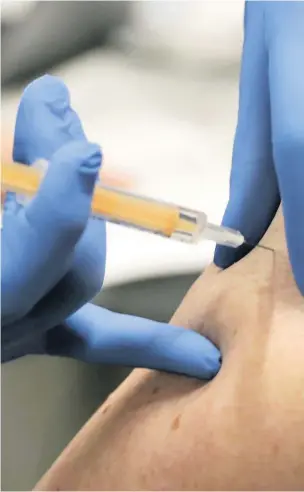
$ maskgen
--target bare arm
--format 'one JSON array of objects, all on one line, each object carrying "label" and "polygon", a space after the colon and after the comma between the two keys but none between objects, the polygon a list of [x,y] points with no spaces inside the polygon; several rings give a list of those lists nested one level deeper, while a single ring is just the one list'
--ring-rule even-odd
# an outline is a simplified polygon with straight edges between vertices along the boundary
[{"label": "bare arm", "polygon": [[250,489],[285,490],[303,489],[304,484],[303,458],[304,454],[304,338],[303,329],[304,311],[303,300],[294,282],[287,257],[283,231],[283,221],[279,214],[262,243],[274,247],[275,254],[259,248],[228,270],[222,271],[213,265],[195,282],[171,322],[193,328],[210,337],[220,348],[223,354],[223,366],[217,377],[209,385],[193,379],[137,369],[112,395],[76,437],[37,486],[37,490],[242,490]]}]

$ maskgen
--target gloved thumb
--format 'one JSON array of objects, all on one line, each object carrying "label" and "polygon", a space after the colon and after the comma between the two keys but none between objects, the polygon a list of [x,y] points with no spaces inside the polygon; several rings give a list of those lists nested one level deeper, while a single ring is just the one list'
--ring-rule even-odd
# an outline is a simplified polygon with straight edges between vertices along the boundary
[{"label": "gloved thumb", "polygon": [[52,158],[46,175],[36,196],[26,209],[27,220],[36,228],[47,231],[51,228],[57,239],[62,242],[63,236],[70,241],[75,234],[74,240],[78,239],[85,227],[90,213],[92,196],[102,160],[101,148],[97,145],[83,141],[72,141],[60,148]]},{"label": "gloved thumb", "polygon": [[[17,214],[4,214],[3,221],[2,248],[2,302],[7,312],[3,314],[12,322],[12,317],[17,318],[24,315],[65,275],[73,258],[74,248],[85,228],[90,215],[92,195],[101,164],[101,151],[99,146],[83,141],[74,141],[65,145],[53,155],[46,175],[36,196],[26,207],[20,209]],[[17,298],[20,305],[16,306]]]}]

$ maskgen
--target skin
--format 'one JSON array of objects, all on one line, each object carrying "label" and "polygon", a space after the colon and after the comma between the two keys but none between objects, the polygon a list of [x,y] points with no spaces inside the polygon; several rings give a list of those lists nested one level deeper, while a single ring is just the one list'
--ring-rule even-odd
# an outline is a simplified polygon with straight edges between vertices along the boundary
[{"label": "skin", "polygon": [[286,249],[282,215],[280,211],[260,244],[275,249],[275,252],[257,247],[245,258],[223,272],[213,264],[194,284],[173,317],[171,323],[192,328],[209,337],[220,349],[223,355],[222,369],[212,382],[206,383],[193,379],[146,370],[135,370],[109,398],[80,432],[38,484],[35,490],[304,490],[304,301],[293,279]]}]

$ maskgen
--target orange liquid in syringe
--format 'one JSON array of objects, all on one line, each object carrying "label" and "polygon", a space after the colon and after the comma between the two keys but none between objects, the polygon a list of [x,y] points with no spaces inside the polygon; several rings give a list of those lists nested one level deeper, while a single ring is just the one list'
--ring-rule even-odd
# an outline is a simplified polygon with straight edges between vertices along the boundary
[{"label": "orange liquid in syringe", "polygon": [[[123,223],[150,231],[157,232],[169,237],[177,230],[182,230],[191,234],[195,232],[196,224],[180,218],[178,207],[161,203],[133,195],[117,190],[105,188],[101,186],[96,186],[93,197],[92,204],[92,211],[93,215],[102,216],[107,220],[119,223]],[[31,196],[35,195],[44,176],[37,169],[19,164],[13,163],[11,164],[2,164],[2,171],[1,182],[3,191],[10,191]]]}]

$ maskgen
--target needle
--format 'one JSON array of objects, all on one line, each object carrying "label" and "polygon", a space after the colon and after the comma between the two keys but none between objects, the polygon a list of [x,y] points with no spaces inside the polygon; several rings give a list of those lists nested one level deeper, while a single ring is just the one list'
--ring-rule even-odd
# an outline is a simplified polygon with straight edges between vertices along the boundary
[{"label": "needle", "polygon": [[261,244],[254,245],[247,242],[246,243],[247,245],[254,248],[261,248],[269,251],[274,252],[274,249],[263,245]]},{"label": "needle", "polygon": [[260,244],[258,244],[257,247],[264,249],[269,251],[274,252],[274,249]]}]

